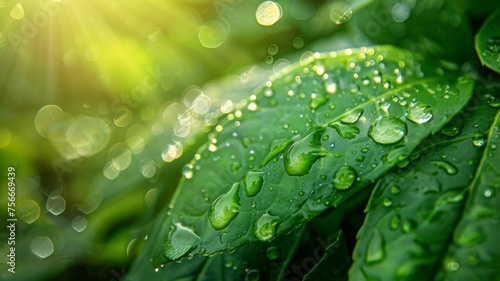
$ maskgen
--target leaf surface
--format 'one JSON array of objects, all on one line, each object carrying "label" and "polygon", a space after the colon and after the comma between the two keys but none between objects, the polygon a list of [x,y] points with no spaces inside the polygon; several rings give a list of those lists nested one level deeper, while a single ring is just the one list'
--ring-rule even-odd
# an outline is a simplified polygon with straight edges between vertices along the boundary
[{"label": "leaf surface", "polygon": [[491,69],[499,73],[500,73],[500,9],[499,9],[491,15],[481,27],[475,38],[475,45],[476,51],[482,63]]},{"label": "leaf surface", "polygon": [[162,250],[159,246],[154,256],[155,264],[190,256],[212,254],[233,249],[257,241],[269,241],[288,232],[332,206],[338,206],[367,185],[373,182],[411,152],[427,136],[435,132],[464,107],[472,94],[473,80],[460,74],[455,68],[432,59],[424,60],[419,56],[391,46],[381,46],[372,48],[349,49],[339,52],[319,54],[286,70],[273,78],[242,104],[243,108],[228,115],[209,135],[209,142],[200,148],[194,159],[184,170],[184,178],[171,203],[168,217],[162,227],[164,232],[168,230]]},{"label": "leaf surface", "polygon": [[479,93],[464,111],[447,124],[439,134],[432,136],[422,143],[408,159],[399,164],[405,167],[386,174],[378,183],[367,207],[368,213],[364,224],[358,235],[358,241],[353,255],[354,263],[350,271],[350,278],[354,280],[428,280],[434,277],[436,265],[441,263],[441,258],[445,251],[453,234],[454,229],[459,220],[469,190],[468,186],[475,174],[477,166],[481,161],[486,134],[490,129],[490,125],[498,110],[488,105],[489,99]]}]

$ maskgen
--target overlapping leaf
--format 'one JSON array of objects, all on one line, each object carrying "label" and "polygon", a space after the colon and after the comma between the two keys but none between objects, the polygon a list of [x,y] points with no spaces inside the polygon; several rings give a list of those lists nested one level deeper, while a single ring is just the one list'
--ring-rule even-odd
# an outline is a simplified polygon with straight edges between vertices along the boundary
[{"label": "overlapping leaf", "polygon": [[478,55],[482,63],[493,70],[500,73],[500,10],[498,10],[490,16],[483,25],[477,34],[475,38],[475,47]]},{"label": "overlapping leaf", "polygon": [[165,239],[164,248],[154,254],[157,263],[195,255],[211,254],[236,248],[255,241],[268,241],[287,232],[332,206],[337,206],[368,184],[374,181],[407,155],[427,136],[436,131],[456,114],[469,101],[473,83],[472,79],[460,76],[459,72],[435,60],[425,61],[420,57],[403,50],[388,46],[370,48],[350,49],[337,53],[317,54],[306,62],[297,65],[271,80],[244,103],[244,108],[228,115],[209,136],[209,142],[203,146],[184,172],[185,177],[171,204],[170,215],[164,223],[169,232]]},{"label": "overlapping leaf", "polygon": [[[468,191],[468,186],[476,172],[477,165],[481,161],[482,149],[485,142],[485,133],[490,130],[489,125],[498,111],[487,104],[487,99],[481,95],[476,95],[471,105],[445,127],[441,133],[429,138],[401,165],[407,165],[403,170],[391,172],[385,175],[378,183],[368,205],[368,214],[363,227],[359,234],[358,241],[353,257],[354,264],[350,271],[350,279],[355,280],[428,280],[434,276],[436,265],[441,263],[441,257],[446,249],[454,228],[459,220]],[[412,163],[408,164],[411,158]]]}]

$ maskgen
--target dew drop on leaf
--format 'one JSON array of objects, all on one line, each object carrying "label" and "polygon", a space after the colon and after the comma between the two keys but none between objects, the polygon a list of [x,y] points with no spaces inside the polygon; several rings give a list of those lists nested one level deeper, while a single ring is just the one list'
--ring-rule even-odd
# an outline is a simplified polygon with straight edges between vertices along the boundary
[{"label": "dew drop on leaf", "polygon": [[271,240],[275,238],[276,234],[276,229],[278,225],[282,220],[277,216],[273,216],[267,213],[263,215],[256,221],[254,231],[255,236],[262,241],[266,242]]},{"label": "dew drop on leaf", "polygon": [[455,236],[455,242],[459,245],[465,247],[469,247],[474,246],[481,243],[486,240],[486,235],[483,229],[481,229],[478,225],[474,224],[468,224],[464,227],[459,227]]},{"label": "dew drop on leaf", "polygon": [[220,196],[213,202],[208,212],[208,216],[210,223],[215,230],[219,230],[224,228],[238,215],[240,210],[239,197],[238,192],[240,188],[241,183],[235,183],[231,188],[228,193]]},{"label": "dew drop on leaf", "polygon": [[498,36],[493,36],[489,38],[488,37],[486,44],[487,49],[492,52],[497,53],[499,53],[500,51],[500,37]]},{"label": "dew drop on leaf", "polygon": [[415,221],[411,219],[408,219],[403,222],[402,227],[403,232],[408,233],[412,232],[416,229],[417,225]]},{"label": "dew drop on leaf", "polygon": [[486,141],[483,134],[475,134],[472,139],[472,144],[477,147],[481,147],[485,145],[486,143]]},{"label": "dew drop on leaf", "polygon": [[406,123],[397,117],[391,116],[385,116],[378,119],[370,126],[368,134],[374,141],[380,144],[393,144],[400,141],[407,133],[407,128]]},{"label": "dew drop on leaf", "polygon": [[309,104],[309,107],[314,110],[327,103],[329,98],[323,95],[319,95],[314,98],[312,98]]},{"label": "dew drop on leaf", "polygon": [[277,247],[273,246],[271,247],[269,247],[266,251],[266,255],[268,259],[272,260],[276,260],[279,256],[279,249]]},{"label": "dew drop on leaf", "polygon": [[412,121],[418,124],[422,124],[428,122],[433,116],[432,110],[430,106],[424,103],[418,102],[414,103],[411,103],[409,108],[408,109],[408,113],[407,118]]},{"label": "dew drop on leaf", "polygon": [[435,165],[437,167],[442,169],[449,175],[454,175],[458,173],[458,168],[454,165],[447,161],[443,160],[437,160],[435,161],[431,161],[431,163]]},{"label": "dew drop on leaf", "polygon": [[396,230],[399,226],[401,219],[400,215],[398,214],[396,214],[391,220],[389,224],[390,229],[392,230]]},{"label": "dew drop on leaf", "polygon": [[351,139],[355,138],[360,132],[359,128],[353,125],[347,124],[343,124],[339,122],[333,122],[329,124],[328,125],[328,126],[334,128],[337,132],[342,138]]},{"label": "dew drop on leaf", "polygon": [[272,142],[269,153],[259,166],[261,168],[263,167],[272,160],[280,153],[286,149],[293,141],[290,139],[280,139]]},{"label": "dew drop on leaf", "polygon": [[260,271],[256,269],[251,269],[253,270],[250,270],[246,273],[244,281],[257,281],[261,280],[261,275]]},{"label": "dew drop on leaf", "polygon": [[166,239],[167,243],[165,245],[164,252],[167,258],[174,260],[184,256],[194,249],[193,246],[200,237],[191,229],[186,227],[179,223],[175,223],[171,228],[168,238]]},{"label": "dew drop on leaf", "polygon": [[349,188],[355,183],[357,175],[356,171],[353,167],[345,165],[346,166],[343,166],[337,171],[333,180],[333,183],[336,189],[343,190],[345,190]]},{"label": "dew drop on leaf", "polygon": [[397,195],[400,194],[401,190],[401,188],[397,186],[392,186],[390,190],[390,191],[393,195]]},{"label": "dew drop on leaf", "polygon": [[252,197],[258,194],[262,188],[264,172],[250,171],[245,176],[243,181],[244,189],[245,192],[248,197]]},{"label": "dew drop on leaf", "polygon": [[321,139],[322,135],[325,131],[325,127],[315,126],[302,138],[294,142],[290,147],[285,155],[284,164],[286,173],[291,176],[299,176],[307,174],[317,159],[326,155],[326,149],[321,144]]},{"label": "dew drop on leaf", "polygon": [[377,230],[373,235],[373,236],[369,243],[365,259],[367,263],[374,263],[379,262],[383,260],[385,256],[385,252],[384,246],[385,248],[385,242],[383,238]]},{"label": "dew drop on leaf", "polygon": [[362,109],[364,108],[357,108],[359,109],[348,110],[343,117],[342,116],[341,122],[348,124],[352,124],[358,121],[364,110]]}]

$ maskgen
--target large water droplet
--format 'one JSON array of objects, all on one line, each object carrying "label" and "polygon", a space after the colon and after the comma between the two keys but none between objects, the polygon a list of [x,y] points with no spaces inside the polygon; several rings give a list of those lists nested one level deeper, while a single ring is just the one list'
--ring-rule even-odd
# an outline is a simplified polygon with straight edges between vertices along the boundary
[{"label": "large water droplet", "polygon": [[273,216],[267,213],[263,215],[256,221],[254,231],[255,236],[258,238],[262,241],[269,241],[275,238],[276,234],[276,230],[278,225],[282,220],[277,216]]},{"label": "large water droplet", "polygon": [[197,242],[200,237],[191,229],[184,226],[180,223],[174,223],[174,226],[171,227],[171,230],[165,244],[164,253],[166,257],[172,260],[175,260],[186,255],[194,249],[193,245]]},{"label": "large water droplet", "polygon": [[367,263],[374,263],[379,262],[384,259],[385,255],[385,242],[383,238],[378,231],[376,231],[370,241],[368,247],[365,259]]},{"label": "large water droplet", "polygon": [[368,134],[374,141],[380,144],[391,144],[399,142],[407,133],[407,128],[406,123],[397,117],[391,116],[385,116],[378,119],[370,126]]},{"label": "large water droplet", "polygon": [[459,227],[454,239],[455,239],[456,243],[461,246],[468,247],[474,246],[481,243],[486,240],[486,235],[484,231],[480,226],[473,224],[468,224],[464,227]]},{"label": "large water droplet", "polygon": [[321,139],[322,135],[325,131],[325,127],[315,126],[309,130],[309,132],[302,138],[293,143],[286,153],[284,161],[285,171],[291,176],[299,176],[307,174],[317,159],[326,155],[326,149],[321,144]]},{"label": "large water droplet", "polygon": [[347,3],[341,2],[337,2],[331,7],[330,12],[330,18],[333,22],[337,24],[341,24],[348,21],[352,16],[353,12],[352,8]]},{"label": "large water droplet", "polygon": [[334,128],[341,137],[348,139],[352,139],[356,137],[360,132],[359,128],[353,125],[349,124],[343,124],[340,122],[333,122],[328,124],[328,126]]},{"label": "large water droplet", "polygon": [[327,103],[329,99],[326,96],[322,95],[318,95],[314,97],[316,98],[312,98],[309,104],[310,108],[314,110]]},{"label": "large water droplet", "polygon": [[262,188],[264,172],[250,171],[245,176],[243,181],[244,189],[245,192],[248,197],[252,197],[258,194]]},{"label": "large water droplet", "polygon": [[343,190],[347,189],[350,187],[355,183],[357,175],[356,171],[353,167],[345,165],[346,166],[343,166],[337,171],[333,180],[333,183],[336,189]]},{"label": "large water droplet", "polygon": [[498,36],[493,36],[489,38],[488,37],[486,44],[487,49],[492,52],[496,53],[500,52],[500,37]]},{"label": "large water droplet", "polygon": [[430,106],[424,103],[418,102],[414,103],[411,103],[410,107],[408,109],[408,113],[407,118],[412,121],[418,124],[422,124],[428,122],[433,116],[432,110]]},{"label": "large water droplet", "polygon": [[348,124],[352,124],[358,121],[364,110],[361,108],[357,108],[359,109],[348,110],[344,115],[341,120],[341,122]]},{"label": "large water droplet", "polygon": [[273,160],[276,156],[277,155],[286,149],[293,141],[290,139],[280,139],[272,142],[269,153],[268,154],[258,167],[261,168],[265,166],[269,161]]},{"label": "large water droplet", "polygon": [[462,131],[464,125],[462,121],[461,120],[463,119],[453,119],[445,125],[441,131],[441,133],[447,136],[449,136],[451,137],[459,135]]},{"label": "large water droplet", "polygon": [[240,210],[239,197],[238,192],[240,187],[240,183],[235,183],[231,188],[228,193],[220,196],[213,202],[208,212],[208,217],[211,224],[214,229],[219,230],[224,228],[238,215]]},{"label": "large water droplet", "polygon": [[430,162],[439,168],[443,169],[448,175],[453,175],[457,174],[458,170],[458,168],[449,162],[448,161],[440,160],[435,160]]}]

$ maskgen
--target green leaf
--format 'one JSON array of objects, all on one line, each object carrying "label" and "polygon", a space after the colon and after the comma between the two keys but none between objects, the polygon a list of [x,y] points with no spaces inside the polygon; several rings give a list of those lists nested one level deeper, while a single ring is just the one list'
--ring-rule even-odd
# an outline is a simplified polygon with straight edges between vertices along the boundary
[{"label": "green leaf", "polygon": [[[353,255],[354,263],[350,271],[350,279],[357,280],[428,280],[434,276],[434,270],[439,263],[453,233],[454,228],[460,219],[460,215],[468,190],[468,185],[471,181],[483,153],[484,136],[496,114],[496,109],[488,105],[489,99],[480,94],[474,97],[474,101],[460,114],[444,127],[440,134],[434,135],[421,144],[409,158],[412,162],[403,161],[404,168],[386,174],[378,183],[367,207],[368,213],[364,224],[358,235],[358,241]],[[451,278],[437,280],[455,280]]]},{"label": "green leaf", "polygon": [[489,17],[486,21],[481,27],[475,38],[475,45],[476,51],[483,65],[485,65],[495,71],[500,73],[500,9],[499,9]]},{"label": "green leaf", "polygon": [[499,192],[500,186],[500,155],[497,148],[500,140],[500,110],[496,116],[487,138],[486,147],[477,171],[469,188],[470,194],[461,219],[453,234],[453,241],[449,247],[444,259],[441,270],[437,277],[440,280],[500,280],[500,249],[497,238],[500,231],[500,196]]},{"label": "green leaf", "polygon": [[[273,78],[242,104],[242,109],[228,115],[209,135],[209,142],[201,147],[194,159],[184,170],[184,178],[171,203],[170,215],[164,223],[163,229],[169,231],[164,243],[156,241],[158,247],[154,256],[156,264],[192,256],[232,250],[255,241],[269,241],[290,231],[328,208],[342,204],[345,200],[378,178],[411,152],[428,135],[435,132],[463,108],[469,99],[473,88],[473,79],[460,75],[456,68],[433,59],[425,60],[419,56],[391,46],[382,46],[371,48],[347,49],[343,51],[315,55],[306,62],[295,65]],[[186,237],[191,243],[182,242]]]}]

